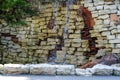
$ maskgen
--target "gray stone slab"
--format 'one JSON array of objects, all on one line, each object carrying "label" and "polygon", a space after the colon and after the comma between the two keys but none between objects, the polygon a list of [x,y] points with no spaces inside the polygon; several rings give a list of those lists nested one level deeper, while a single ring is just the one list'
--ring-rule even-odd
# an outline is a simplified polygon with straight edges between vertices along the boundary
[{"label": "gray stone slab", "polygon": [[45,64],[32,64],[34,65],[30,65],[30,74],[35,74],[48,75],[56,75],[56,66],[55,65]]},{"label": "gray stone slab", "polygon": [[57,75],[74,75],[75,73],[75,69],[74,65],[56,65],[57,71]]},{"label": "gray stone slab", "polygon": [[18,74],[29,73],[29,65],[17,64],[4,64],[3,71],[2,73],[5,74]]}]

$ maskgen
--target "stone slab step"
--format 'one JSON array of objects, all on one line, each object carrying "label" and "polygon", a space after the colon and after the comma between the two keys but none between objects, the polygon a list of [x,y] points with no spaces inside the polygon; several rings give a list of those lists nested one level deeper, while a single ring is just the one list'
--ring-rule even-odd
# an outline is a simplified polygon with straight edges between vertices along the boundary
[{"label": "stone slab step", "polygon": [[17,64],[4,64],[3,67],[4,68],[0,70],[2,70],[1,73],[6,74],[28,74],[29,72],[29,65]]},{"label": "stone slab step", "polygon": [[47,64],[24,64],[26,65],[22,64],[3,64],[5,65],[0,64],[0,74],[31,74],[46,75],[73,75],[84,76],[99,75],[115,75],[120,76],[120,64],[117,64],[110,66],[99,64],[95,65],[93,68],[89,68],[85,69],[75,68],[74,65],[53,65],[49,64],[45,63]]},{"label": "stone slab step", "polygon": [[25,64],[27,65],[19,64],[3,64],[5,65],[0,64],[0,73],[5,74],[33,74],[48,75],[57,75],[55,74],[60,75],[71,75],[75,74],[75,69],[74,65],[58,65],[44,64]]},{"label": "stone slab step", "polygon": [[56,73],[56,67],[54,65],[46,64],[34,64],[36,65],[32,64],[34,65],[30,65],[30,74],[37,74],[50,75],[55,75]]}]

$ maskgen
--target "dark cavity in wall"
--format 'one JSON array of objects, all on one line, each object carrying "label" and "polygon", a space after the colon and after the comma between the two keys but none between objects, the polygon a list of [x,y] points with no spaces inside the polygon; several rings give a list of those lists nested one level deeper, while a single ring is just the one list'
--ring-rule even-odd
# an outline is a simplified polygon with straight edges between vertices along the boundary
[{"label": "dark cavity in wall", "polygon": [[54,19],[51,18],[48,23],[47,26],[47,28],[52,29],[54,28]]},{"label": "dark cavity in wall", "polygon": [[60,44],[56,44],[54,49],[50,50],[49,51],[48,58],[48,62],[51,63],[55,63],[56,55],[56,51],[61,50],[63,49],[61,48],[65,45],[64,44],[63,45],[64,41],[63,37],[59,36],[53,36],[49,38],[54,38],[55,39],[56,38],[60,40]]},{"label": "dark cavity in wall", "polygon": [[18,44],[21,45],[21,43],[16,36],[17,35],[13,35],[9,33],[1,33],[1,36],[7,37],[11,37],[11,39],[13,42]]}]

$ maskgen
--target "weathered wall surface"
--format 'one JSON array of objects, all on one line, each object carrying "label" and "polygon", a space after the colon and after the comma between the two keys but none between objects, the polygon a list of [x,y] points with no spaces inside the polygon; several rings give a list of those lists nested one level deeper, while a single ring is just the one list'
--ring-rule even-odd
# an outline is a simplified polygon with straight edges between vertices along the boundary
[{"label": "weathered wall surface", "polygon": [[[50,62],[63,63],[74,64],[78,66],[83,64],[87,62],[88,60],[93,59],[95,54],[99,47],[104,46],[108,54],[109,53],[118,53],[119,56],[120,54],[120,7],[119,0],[115,0],[108,2],[106,2],[102,0],[86,0],[80,1],[82,0],[77,0],[77,2],[63,3],[65,2],[59,3],[45,3],[40,7],[40,11],[39,15],[26,18],[25,20],[27,21],[28,26],[25,26],[9,27],[4,21],[0,26],[1,46],[5,49],[0,53],[2,63],[41,63]],[[94,21],[93,26],[89,26],[90,24],[86,26],[85,19],[84,17],[88,16],[87,15],[88,14],[82,14],[83,9],[79,7],[81,6],[85,6],[88,11],[91,11]],[[86,23],[87,22],[91,22],[92,24],[91,20],[87,21],[89,17],[87,17]],[[84,53],[91,54],[89,55],[84,55]],[[89,30],[88,27],[93,27]],[[79,11],[81,10],[81,16],[79,12]],[[85,26],[87,29],[86,31]],[[92,40],[93,42],[89,41]],[[88,36],[90,37],[85,37]]]}]

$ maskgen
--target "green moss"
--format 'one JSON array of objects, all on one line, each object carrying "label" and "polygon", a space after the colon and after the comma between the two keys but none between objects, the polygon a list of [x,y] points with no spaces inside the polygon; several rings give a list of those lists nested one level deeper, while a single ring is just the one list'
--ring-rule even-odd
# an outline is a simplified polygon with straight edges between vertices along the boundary
[{"label": "green moss", "polygon": [[36,13],[35,9],[32,7],[28,0],[0,0],[1,5],[0,6],[0,18],[4,20],[8,23],[9,26],[9,24],[16,25],[25,25],[25,21],[23,19],[26,15],[29,16],[35,15]]}]

